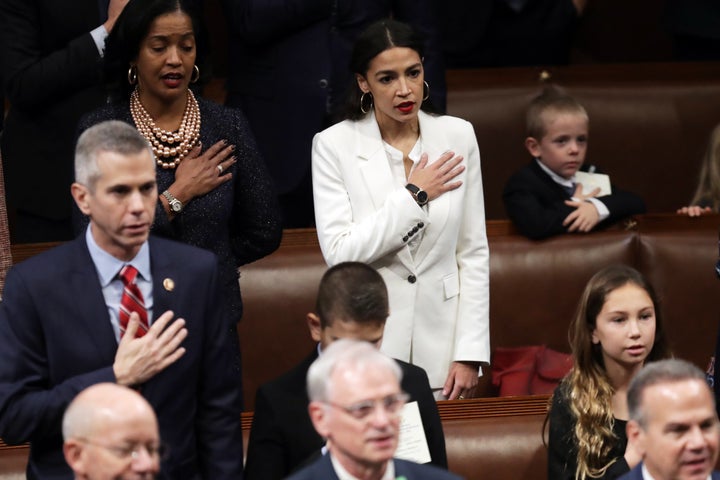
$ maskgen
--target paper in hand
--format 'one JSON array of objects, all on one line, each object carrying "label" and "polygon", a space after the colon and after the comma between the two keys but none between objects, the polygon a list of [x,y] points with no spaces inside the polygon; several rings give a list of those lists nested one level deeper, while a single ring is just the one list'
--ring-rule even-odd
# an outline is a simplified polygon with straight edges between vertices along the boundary
[{"label": "paper in hand", "polygon": [[600,189],[599,193],[595,196],[600,197],[612,194],[609,176],[605,174],[594,173],[590,173],[578,171],[575,175],[575,182],[582,184],[583,190],[583,194],[587,195],[596,188]]}]

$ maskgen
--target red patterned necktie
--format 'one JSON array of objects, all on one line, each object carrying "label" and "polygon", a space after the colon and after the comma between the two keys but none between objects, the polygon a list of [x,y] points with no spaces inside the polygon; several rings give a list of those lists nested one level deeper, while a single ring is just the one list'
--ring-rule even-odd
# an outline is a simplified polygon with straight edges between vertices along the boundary
[{"label": "red patterned necktie", "polygon": [[148,324],[147,313],[142,294],[135,283],[136,278],[138,273],[137,269],[130,265],[125,265],[120,271],[119,275],[124,285],[119,311],[120,333],[121,338],[124,334],[128,324],[131,312],[137,312],[140,319],[139,327],[136,333],[135,337],[141,337],[148,331]]}]

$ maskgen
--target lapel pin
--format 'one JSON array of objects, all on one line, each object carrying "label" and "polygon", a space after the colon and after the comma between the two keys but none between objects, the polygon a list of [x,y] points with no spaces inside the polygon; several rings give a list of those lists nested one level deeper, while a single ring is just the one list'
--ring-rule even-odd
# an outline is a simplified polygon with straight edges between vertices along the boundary
[{"label": "lapel pin", "polygon": [[163,281],[163,285],[165,289],[169,292],[173,291],[175,287],[174,281],[170,278],[165,278]]}]

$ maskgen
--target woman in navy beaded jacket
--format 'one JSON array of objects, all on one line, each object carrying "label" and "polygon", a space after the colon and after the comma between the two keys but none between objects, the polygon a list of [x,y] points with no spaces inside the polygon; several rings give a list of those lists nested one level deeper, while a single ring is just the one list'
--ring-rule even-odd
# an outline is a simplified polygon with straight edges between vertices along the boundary
[{"label": "woman in navy beaded jacket", "polygon": [[275,192],[245,117],[240,110],[228,108],[194,96],[189,86],[199,78],[198,18],[192,4],[185,0],[130,0],[107,39],[104,62],[106,78],[111,94],[109,104],[83,117],[79,132],[97,123],[111,119],[121,120],[135,126],[146,137],[153,147],[157,163],[158,200],[153,233],[212,251],[218,256],[231,331],[243,314],[237,268],[271,253],[278,247],[282,232]]}]

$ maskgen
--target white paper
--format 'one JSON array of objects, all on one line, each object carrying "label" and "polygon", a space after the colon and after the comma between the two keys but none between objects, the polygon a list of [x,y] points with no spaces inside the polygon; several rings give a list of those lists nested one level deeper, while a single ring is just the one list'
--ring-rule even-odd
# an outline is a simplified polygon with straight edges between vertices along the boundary
[{"label": "white paper", "polygon": [[401,415],[399,442],[398,448],[394,456],[401,459],[411,461],[418,463],[429,463],[431,459],[430,453],[419,410],[418,403],[414,401],[406,404],[403,408]]},{"label": "white paper", "polygon": [[583,194],[587,194],[596,188],[600,188],[600,192],[595,196],[599,197],[609,195],[611,194],[611,186],[609,176],[605,174],[594,173],[590,173],[578,171],[575,175],[575,182],[582,184],[583,190]]}]

